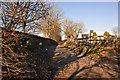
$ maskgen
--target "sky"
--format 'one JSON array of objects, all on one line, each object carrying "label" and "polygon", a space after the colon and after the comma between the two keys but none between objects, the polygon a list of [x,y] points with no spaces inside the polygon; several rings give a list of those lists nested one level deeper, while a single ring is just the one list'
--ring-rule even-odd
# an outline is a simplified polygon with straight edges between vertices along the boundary
[{"label": "sky", "polygon": [[72,19],[73,21],[77,21],[77,22],[79,21],[84,23],[85,27],[87,30],[86,34],[87,32],[88,34],[90,30],[94,30],[99,35],[103,35],[104,32],[107,31],[111,33],[112,34],[112,32],[111,32],[113,27],[118,27],[118,1],[120,0],[53,0],[58,6],[58,7],[62,9],[64,13],[64,18]]},{"label": "sky", "polygon": [[119,2],[119,0],[49,0],[47,1],[58,2]]},{"label": "sky", "polygon": [[84,23],[85,27],[87,30],[86,34],[87,32],[88,34],[90,30],[95,30],[93,31],[97,32],[98,35],[103,35],[104,32],[107,31],[111,33],[112,34],[111,32],[113,27],[118,27],[118,2],[55,2],[56,5],[63,10],[64,14],[64,18],[72,19],[73,21],[77,21],[77,22],[79,21]]}]

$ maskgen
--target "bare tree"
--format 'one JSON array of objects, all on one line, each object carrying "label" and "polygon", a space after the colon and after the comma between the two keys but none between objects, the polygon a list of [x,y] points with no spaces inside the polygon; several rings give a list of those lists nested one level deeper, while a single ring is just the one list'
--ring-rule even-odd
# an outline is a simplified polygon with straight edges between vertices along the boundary
[{"label": "bare tree", "polygon": [[73,22],[72,20],[66,19],[65,19],[62,24],[63,30],[63,31],[65,35],[68,40],[74,40],[78,38],[79,34],[85,31],[84,26],[84,24],[79,22]]},{"label": "bare tree", "polygon": [[[0,2],[2,7],[2,11],[1,12],[0,17],[2,21],[1,22],[2,31],[1,32],[2,36],[1,38],[3,39],[0,39],[2,43],[1,48],[2,46],[2,77],[6,79],[7,78],[20,78],[24,77],[28,78],[35,77],[39,77],[38,75],[36,76],[38,69],[40,70],[41,69],[39,65],[39,67],[34,67],[36,66],[35,64],[34,61],[36,60],[30,60],[33,58],[30,58],[30,54],[32,54],[32,52],[25,48],[31,45],[24,41],[24,39],[26,39],[31,38],[27,35],[19,32],[16,32],[16,30],[25,32],[29,32],[31,31],[33,32],[38,29],[37,28],[38,26],[36,24],[38,20],[43,18],[47,16],[48,14],[49,8],[49,4],[47,2],[43,2],[41,1],[39,2]],[[42,53],[42,49],[40,52]],[[35,66],[33,66],[34,64]],[[39,71],[39,75],[40,73]]]},{"label": "bare tree", "polygon": [[112,31],[115,35],[115,40],[117,40],[118,28],[119,27],[114,27],[113,26]]},{"label": "bare tree", "polygon": [[32,30],[33,31],[35,30],[37,26],[35,25],[36,21],[44,17],[48,14],[49,6],[47,3],[48,2],[39,1],[41,2],[1,2],[2,10],[1,18],[2,20],[3,25],[4,23],[3,27],[10,30],[14,30],[16,29],[20,31],[21,29],[23,32],[27,32]]},{"label": "bare tree", "polygon": [[39,32],[42,32],[46,38],[50,38],[53,39],[57,41],[59,41],[60,38],[61,40],[61,28],[60,24],[61,26],[62,12],[56,5],[52,4],[50,8],[49,15],[40,21],[38,24],[40,27],[39,28]]},{"label": "bare tree", "polygon": [[118,28],[117,27],[113,27],[112,30],[112,31],[116,36],[118,32]]}]

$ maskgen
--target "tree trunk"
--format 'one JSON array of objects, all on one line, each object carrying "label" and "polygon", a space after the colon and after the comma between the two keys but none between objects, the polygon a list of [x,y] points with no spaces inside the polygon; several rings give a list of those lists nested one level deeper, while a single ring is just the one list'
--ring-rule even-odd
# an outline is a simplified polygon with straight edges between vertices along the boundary
[{"label": "tree trunk", "polygon": [[25,29],[26,23],[25,21],[23,24],[23,33],[25,33]]}]

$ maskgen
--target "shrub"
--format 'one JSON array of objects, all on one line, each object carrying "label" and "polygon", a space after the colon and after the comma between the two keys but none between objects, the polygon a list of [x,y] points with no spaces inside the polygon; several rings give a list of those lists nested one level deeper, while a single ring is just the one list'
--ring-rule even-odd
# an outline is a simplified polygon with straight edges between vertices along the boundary
[{"label": "shrub", "polygon": [[97,33],[95,32],[94,31],[93,36],[97,36]]},{"label": "shrub", "polygon": [[105,31],[103,35],[104,36],[110,36],[110,33],[106,31]]}]

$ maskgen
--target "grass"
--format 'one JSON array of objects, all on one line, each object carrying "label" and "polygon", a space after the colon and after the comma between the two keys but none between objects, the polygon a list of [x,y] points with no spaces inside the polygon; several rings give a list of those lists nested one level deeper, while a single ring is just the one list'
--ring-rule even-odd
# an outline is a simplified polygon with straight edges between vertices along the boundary
[{"label": "grass", "polygon": [[111,63],[118,64],[118,61],[113,59],[110,59],[106,57],[100,57],[100,60],[106,62]]},{"label": "grass", "polygon": [[[107,55],[114,54],[118,54],[118,49],[116,49],[115,44],[115,42],[109,40],[107,41],[97,43],[93,43],[89,45],[91,46],[87,46],[87,49],[85,45],[81,45],[77,46],[79,45],[77,44],[73,46],[73,43],[69,43],[71,42],[67,43],[67,47],[71,49],[72,50],[73,50],[78,53],[81,54],[87,54],[88,57],[96,59],[107,62],[117,63],[117,60],[115,60],[107,58]],[[87,42],[86,44],[88,44]]]}]

